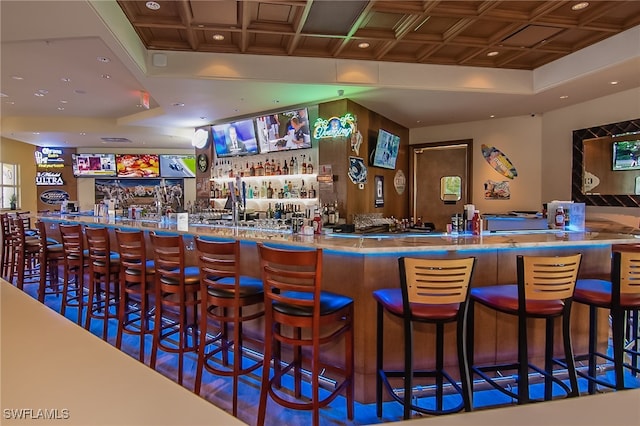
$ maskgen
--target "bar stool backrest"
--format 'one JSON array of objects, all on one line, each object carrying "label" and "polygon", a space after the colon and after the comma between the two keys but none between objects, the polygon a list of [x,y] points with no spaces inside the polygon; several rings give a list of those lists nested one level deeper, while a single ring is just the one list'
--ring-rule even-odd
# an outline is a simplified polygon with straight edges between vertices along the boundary
[{"label": "bar stool backrest", "polygon": [[[204,240],[199,237],[195,240],[198,253],[198,257],[200,269],[200,279],[204,288],[208,287],[224,291],[236,292],[235,296],[240,297],[239,288],[240,276],[238,260],[240,257],[240,245],[239,241],[218,241]],[[227,280],[219,283],[219,278],[235,278],[232,284]]]},{"label": "bar stool backrest", "polygon": [[400,278],[403,289],[406,293],[406,299],[409,303],[430,304],[452,304],[465,302],[469,292],[469,285],[475,262],[475,258],[451,259],[426,259],[399,257]]},{"label": "bar stool backrest", "polygon": [[185,280],[184,267],[185,269],[184,248],[182,235],[171,235],[159,234],[151,231],[150,236],[154,254],[154,258],[156,273],[156,279],[165,284],[168,284],[184,286]]},{"label": "bar stool backrest", "polygon": [[517,256],[518,280],[519,284],[524,285],[524,298],[527,300],[562,300],[572,298],[581,261],[581,254],[565,256]]},{"label": "bar stool backrest", "polygon": [[614,257],[613,274],[612,274],[614,289],[619,282],[619,292],[623,294],[640,294],[640,252],[636,251],[617,251],[613,253]]},{"label": "bar stool backrest", "polygon": [[322,249],[308,250],[289,250],[266,246],[258,243],[265,297],[265,303],[283,303],[297,308],[301,314],[305,311],[318,319],[320,311],[320,296],[322,277]]},{"label": "bar stool backrest", "polygon": [[120,261],[123,268],[138,270],[144,272],[147,261],[145,238],[143,230],[125,230],[115,229],[118,251],[120,255]]},{"label": "bar stool backrest", "polygon": [[109,268],[110,264],[110,257],[111,255],[109,233],[108,229],[104,227],[95,228],[87,226],[85,230],[91,265],[102,268],[103,267]]},{"label": "bar stool backrest", "polygon": [[59,226],[63,247],[65,254],[65,259],[70,260],[77,260],[83,258],[84,240],[84,236],[82,230],[82,225],[78,224],[60,224]]}]

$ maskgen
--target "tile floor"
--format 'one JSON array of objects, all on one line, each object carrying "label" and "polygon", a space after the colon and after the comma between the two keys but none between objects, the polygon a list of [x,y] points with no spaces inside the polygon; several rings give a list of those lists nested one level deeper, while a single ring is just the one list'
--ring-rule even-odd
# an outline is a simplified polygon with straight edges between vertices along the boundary
[{"label": "tile floor", "polygon": [[[388,402],[384,404],[382,419],[376,416],[375,404],[356,404],[354,421],[347,421],[345,398],[339,397],[320,412],[321,425],[355,425],[376,424],[402,420],[402,406],[395,402]],[[257,369],[253,374],[241,377],[239,384],[239,418],[249,424],[255,424],[260,390],[261,370]],[[231,378],[216,376],[204,372],[201,397],[231,413]],[[267,425],[307,425],[311,423],[310,412],[286,409],[270,401],[267,408]],[[474,392],[474,408],[478,409],[508,405],[514,403],[509,397],[495,390],[487,390]],[[177,382],[177,356],[159,352],[156,370]],[[195,354],[187,354],[185,361],[185,373],[183,386],[192,391],[195,376],[196,358]],[[137,359],[139,353],[138,338],[124,334],[122,350]],[[60,298],[48,295],[44,303],[59,312]],[[110,320],[109,331],[109,343],[115,345],[115,337],[117,324],[115,320]],[[640,377],[626,376],[626,385],[632,387],[640,387]],[[98,336],[102,335],[102,322],[94,320],[90,331]],[[24,291],[36,298],[37,285],[26,284]],[[151,346],[151,336],[147,336],[146,347],[146,362],[148,365]],[[75,322],[78,310],[71,308],[67,310],[66,316]],[[532,397],[540,394],[542,385],[532,385]],[[581,379],[579,383],[582,392],[586,392],[587,380]],[[453,395],[449,397],[449,403],[458,404],[457,396]],[[188,413],[185,413],[185,425],[189,424]],[[611,377],[611,371],[606,374]]]}]

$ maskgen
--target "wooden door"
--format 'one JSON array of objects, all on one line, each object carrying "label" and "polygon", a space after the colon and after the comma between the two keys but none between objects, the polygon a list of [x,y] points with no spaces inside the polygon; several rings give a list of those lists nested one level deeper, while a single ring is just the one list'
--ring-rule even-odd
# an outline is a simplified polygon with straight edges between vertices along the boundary
[{"label": "wooden door", "polygon": [[[412,183],[413,196],[412,201],[412,211],[415,218],[421,217],[423,222],[433,222],[437,231],[445,231],[447,224],[451,222],[451,215],[458,213],[462,214],[464,204],[468,204],[470,199],[469,189],[470,185],[472,140],[465,140],[433,144],[411,145],[411,158],[413,178]],[[460,200],[443,200],[441,196],[441,178],[447,176],[457,176],[461,177]]]}]

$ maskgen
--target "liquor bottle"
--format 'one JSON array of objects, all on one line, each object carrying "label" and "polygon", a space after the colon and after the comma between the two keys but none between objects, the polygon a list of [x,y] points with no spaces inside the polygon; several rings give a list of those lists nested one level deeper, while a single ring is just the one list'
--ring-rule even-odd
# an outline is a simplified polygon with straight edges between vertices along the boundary
[{"label": "liquor bottle", "polygon": [[294,174],[295,174],[294,164],[293,157],[292,155],[289,165],[289,173]]},{"label": "liquor bottle", "polygon": [[273,219],[274,213],[272,209],[271,204],[272,203],[269,203],[267,213],[267,218],[271,219],[272,217]]},{"label": "liquor bottle", "polygon": [[555,217],[555,228],[560,229],[564,229],[565,225],[565,213],[563,207],[564,206],[558,206],[556,210]]},{"label": "liquor bottle", "polygon": [[253,190],[254,198],[260,198],[260,192],[257,185],[255,185]]},{"label": "liquor bottle", "polygon": [[254,195],[254,191],[252,186],[251,188],[250,184],[247,191],[247,198],[249,199],[253,199]]},{"label": "liquor bottle", "polygon": [[290,193],[289,186],[286,180],[285,181],[283,185],[283,191],[286,198],[288,198],[290,197]]},{"label": "liquor bottle", "polygon": [[322,219],[320,214],[318,208],[316,208],[314,213],[313,224],[314,234],[321,234],[322,230]]},{"label": "liquor bottle", "polygon": [[282,173],[283,175],[287,175],[289,174],[289,170],[286,159],[282,168]]},{"label": "liquor bottle", "polygon": [[277,175],[281,175],[282,173],[281,169],[280,160],[278,160],[277,167],[274,174]]},{"label": "liquor bottle", "polygon": [[303,153],[302,158],[301,171],[300,169],[301,174],[306,174],[307,172],[307,164],[305,160],[306,154],[305,156]]},{"label": "liquor bottle", "polygon": [[294,157],[294,165],[293,174],[298,174],[300,173],[299,169],[299,165],[298,162],[297,157]]},{"label": "liquor bottle", "polygon": [[313,164],[310,156],[309,155],[309,159],[307,163],[307,168],[306,173],[309,174],[313,174],[313,170],[314,170]]},{"label": "liquor bottle", "polygon": [[338,224],[339,222],[339,210],[338,201],[336,200],[334,204],[334,224]]},{"label": "liquor bottle", "polygon": [[273,198],[273,190],[272,186],[271,181],[269,181],[267,191],[267,198]]},{"label": "liquor bottle", "polygon": [[264,176],[264,169],[262,165],[262,162],[258,162],[258,164],[256,168],[256,176]]},{"label": "liquor bottle", "polygon": [[284,199],[285,196],[283,188],[281,187],[278,193],[278,198],[280,199]]},{"label": "liquor bottle", "polygon": [[328,208],[328,223],[329,225],[333,225],[336,223],[335,216],[335,209],[333,204],[330,204]]},{"label": "liquor bottle", "polygon": [[271,176],[272,174],[272,168],[268,158],[265,160],[264,169],[265,176]]},{"label": "liquor bottle", "polygon": [[328,208],[327,204],[325,204],[323,205],[322,216],[322,221],[324,224],[328,224],[329,219],[328,216]]},{"label": "liquor bottle", "polygon": [[302,180],[302,184],[300,190],[300,198],[307,198],[307,190],[304,183],[304,180]]},{"label": "liquor bottle", "polygon": [[316,190],[315,190],[313,185],[312,185],[308,192],[308,198],[314,199],[315,197],[316,199]]},{"label": "liquor bottle", "polygon": [[256,172],[253,161],[251,164],[249,175],[252,176],[256,176]]}]

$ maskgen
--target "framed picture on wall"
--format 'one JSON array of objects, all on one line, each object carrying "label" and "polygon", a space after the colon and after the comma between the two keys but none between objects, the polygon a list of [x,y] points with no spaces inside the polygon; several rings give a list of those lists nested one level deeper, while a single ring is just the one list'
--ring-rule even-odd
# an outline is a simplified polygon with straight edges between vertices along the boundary
[{"label": "framed picture on wall", "polygon": [[376,208],[384,207],[384,176],[376,175],[374,180],[375,182],[375,192],[374,203]]}]

